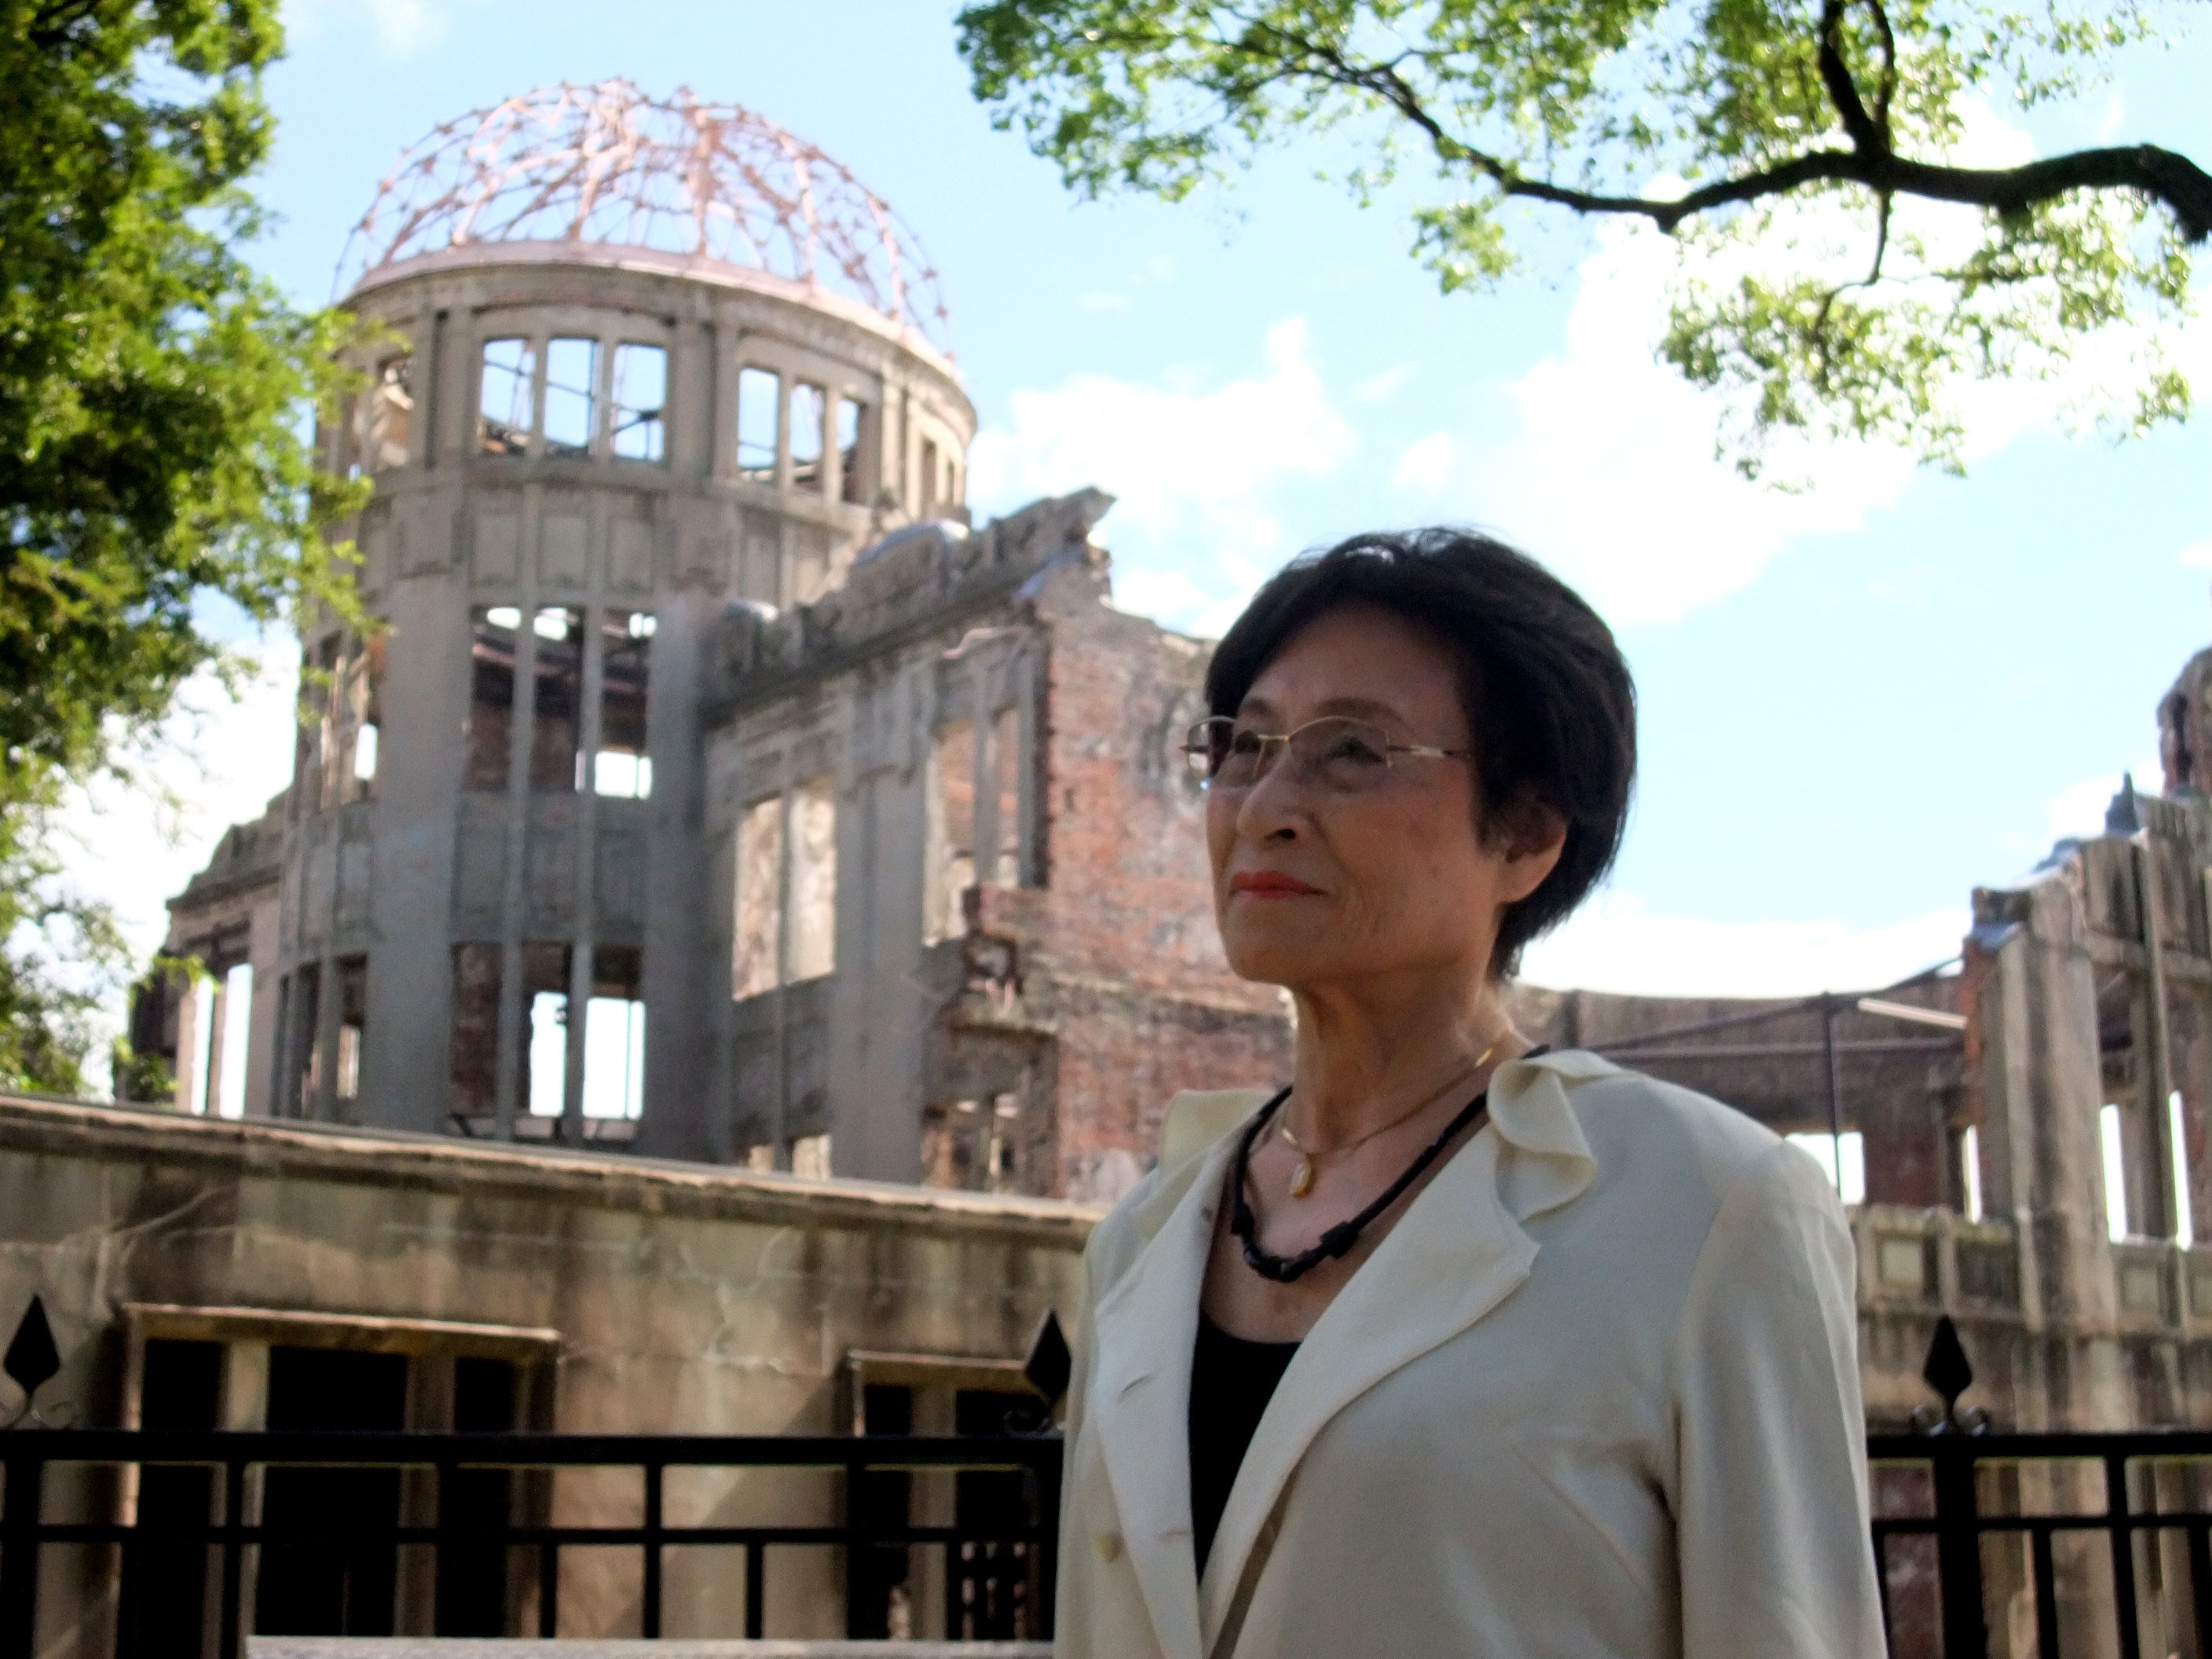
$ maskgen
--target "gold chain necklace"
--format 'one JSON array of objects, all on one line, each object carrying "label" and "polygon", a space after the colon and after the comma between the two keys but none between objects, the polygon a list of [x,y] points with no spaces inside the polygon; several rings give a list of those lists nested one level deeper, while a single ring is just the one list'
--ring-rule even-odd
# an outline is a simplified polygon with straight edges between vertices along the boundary
[{"label": "gold chain necklace", "polygon": [[[1434,1103],[1437,1091],[1431,1091],[1405,1114],[1352,1139],[1328,1148],[1309,1148],[1298,1139],[1290,1127],[1287,1109],[1277,1131],[1299,1158],[1288,1192],[1292,1198],[1304,1198],[1311,1190],[1318,1162],[1341,1156],[1399,1127]],[[1475,1060],[1468,1073],[1479,1073],[1511,1034],[1510,1024]]]}]

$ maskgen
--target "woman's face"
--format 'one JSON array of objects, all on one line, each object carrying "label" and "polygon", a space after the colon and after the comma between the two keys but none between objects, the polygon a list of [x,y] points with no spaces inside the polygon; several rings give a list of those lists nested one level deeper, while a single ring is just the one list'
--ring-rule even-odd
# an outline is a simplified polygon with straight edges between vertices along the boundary
[{"label": "woman's face", "polygon": [[[1466,759],[1395,755],[1376,786],[1349,794],[1333,789],[1282,750],[1249,788],[1210,787],[1207,830],[1218,927],[1231,967],[1242,977],[1301,990],[1340,982],[1448,975],[1477,983],[1486,977],[1502,909],[1533,891],[1557,861],[1564,831],[1548,813],[1515,837],[1481,834],[1473,763]],[[1380,606],[1355,605],[1328,611],[1294,635],[1255,679],[1236,715],[1240,729],[1284,735],[1323,716],[1351,716],[1380,727],[1392,743],[1465,751],[1473,745],[1451,658],[1431,635]]]}]

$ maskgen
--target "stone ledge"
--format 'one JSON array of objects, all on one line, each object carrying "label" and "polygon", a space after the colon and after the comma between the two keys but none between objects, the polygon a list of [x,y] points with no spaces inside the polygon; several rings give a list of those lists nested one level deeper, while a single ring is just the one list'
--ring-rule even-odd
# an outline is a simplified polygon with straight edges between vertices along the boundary
[{"label": "stone ledge", "polygon": [[964,1642],[902,1640],[792,1640],[580,1638],[360,1638],[252,1636],[246,1638],[246,1659],[1051,1659],[1049,1642]]}]

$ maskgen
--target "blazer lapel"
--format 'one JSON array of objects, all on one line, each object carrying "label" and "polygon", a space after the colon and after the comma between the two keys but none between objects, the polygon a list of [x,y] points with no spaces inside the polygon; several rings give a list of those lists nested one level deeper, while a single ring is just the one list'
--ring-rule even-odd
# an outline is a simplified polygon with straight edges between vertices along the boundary
[{"label": "blazer lapel", "polygon": [[[1332,1418],[1381,1380],[1474,1324],[1503,1302],[1528,1277],[1538,1249],[1520,1223],[1578,1196],[1595,1178],[1595,1166],[1565,1095],[1565,1083],[1613,1069],[1594,1056],[1572,1053],[1502,1066],[1492,1079],[1490,1123],[1447,1163],[1332,1302],[1297,1352],[1267,1407],[1236,1478],[1200,1589],[1200,1634],[1207,1654],[1219,1639],[1258,1537],[1307,1447]],[[1195,1283],[1190,1286],[1176,1410],[1187,1413],[1190,1332],[1196,1315]],[[1178,1456],[1179,1491],[1188,1528],[1188,1459]]]},{"label": "blazer lapel", "polygon": [[[1200,1659],[1198,1591],[1194,1556],[1188,1446],[1190,1371],[1200,1291],[1224,1171],[1233,1145],[1226,1139],[1197,1159],[1179,1200],[1127,1271],[1103,1297],[1095,1310],[1097,1362],[1088,1405],[1124,1529],[1122,1541],[1153,1621],[1161,1652],[1170,1659]],[[1065,1547],[1085,1547],[1089,1540],[1067,1540]]]}]

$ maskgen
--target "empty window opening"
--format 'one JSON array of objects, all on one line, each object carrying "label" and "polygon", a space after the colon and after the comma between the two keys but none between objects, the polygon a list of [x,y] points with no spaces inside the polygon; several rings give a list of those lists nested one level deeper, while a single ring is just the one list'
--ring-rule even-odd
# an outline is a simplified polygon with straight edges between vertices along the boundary
[{"label": "empty window opening", "polygon": [[508,785],[514,701],[514,672],[520,613],[516,606],[477,607],[471,613],[471,688],[470,706],[465,720],[464,749],[464,787],[471,790],[503,791]]},{"label": "empty window opening", "polygon": [[660,462],[665,456],[665,408],[667,385],[667,353],[663,347],[625,342],[616,346],[612,358],[611,434],[613,454],[619,459]]},{"label": "empty window opening", "polygon": [[523,949],[524,994],[527,1018],[527,1113],[535,1117],[558,1117],[564,1112],[567,1079],[568,1018],[570,946],[556,943],[530,943]]},{"label": "empty window opening", "polygon": [[924,1184],[952,1189],[1007,1193],[1021,1191],[1020,1099],[1018,1094],[1002,1091],[988,1100],[963,1099],[933,1103],[924,1110],[921,1156]]},{"label": "empty window opening", "polygon": [[781,398],[781,377],[772,371],[744,367],[738,374],[737,435],[737,460],[740,477],[750,482],[773,485],[776,480]]},{"label": "empty window opening", "polygon": [[302,700],[312,714],[313,736],[305,734],[299,774],[301,788],[311,811],[328,811],[345,797],[342,779],[349,770],[343,713],[343,642],[335,635],[322,640],[311,652],[303,655]]},{"label": "empty window opening", "polygon": [[222,975],[216,1039],[217,1062],[214,1078],[214,1115],[234,1121],[244,1116],[254,970],[249,963],[240,962]]},{"label": "empty window opening", "polygon": [[373,795],[380,757],[380,724],[370,723],[362,726],[355,736],[353,774],[358,798],[365,799]]},{"label": "empty window opening", "polygon": [[2175,1238],[2185,1249],[2194,1243],[2194,1224],[2188,1172],[2189,1164],[2183,1095],[2177,1090],[2168,1096],[2168,1131],[2174,1190]]},{"label": "empty window opening", "polygon": [[[915,1633],[910,1552],[907,1546],[857,1546],[849,1550],[849,1634],[856,1638],[911,1640]],[[915,1475],[906,1470],[855,1470],[848,1477],[848,1511],[860,1535],[892,1534],[913,1523]],[[905,1436],[915,1432],[914,1389],[905,1386],[866,1382],[861,1389],[860,1431],[863,1434]]]},{"label": "empty window opening", "polygon": [[2115,1103],[2102,1106],[2100,1115],[2102,1170],[2109,1239],[2119,1242],[2130,1237],[2130,1219],[2127,1196],[2127,1171],[2124,1145],[2123,1109]]},{"label": "empty window opening", "polygon": [[333,1094],[341,1102],[352,1102],[359,1097],[362,1052],[366,1021],[367,958],[362,956],[343,959],[337,964],[337,984],[340,1000]]},{"label": "empty window opening", "polygon": [[1021,885],[1021,774],[1023,760],[1018,709],[1010,708],[1000,711],[993,721],[992,768],[996,779],[995,856],[991,864],[991,879],[1000,886],[1012,887]]},{"label": "empty window opening", "polygon": [[1970,1222],[1981,1222],[1985,1215],[1979,1161],[1978,1129],[1970,1124],[1962,1132],[1958,1141],[1965,1216]]},{"label": "empty window opening", "polygon": [[924,438],[921,447],[921,507],[922,514],[926,515],[938,504],[937,486],[937,474],[939,461],[938,446],[933,440]]},{"label": "empty window opening", "polygon": [[636,1120],[641,1114],[646,1033],[646,1006],[641,995],[641,954],[634,948],[599,945],[593,951],[593,986],[587,1010],[585,1038],[583,1112],[587,1118]]},{"label": "empty window opening", "polygon": [[332,703],[331,751],[337,764],[334,770],[334,796],[337,800],[368,799],[374,793],[381,720],[380,699],[386,655],[386,635],[352,641],[338,672]]},{"label": "empty window opening", "polygon": [[[388,1538],[399,1522],[402,1474],[398,1468],[271,1468],[263,1473],[262,1522],[264,1528],[257,1588],[254,1630],[260,1633],[301,1635],[391,1635],[396,1627],[398,1547]],[[405,1355],[279,1346],[270,1350],[267,1426],[271,1430],[398,1430],[404,1427],[409,1364]],[[279,1541],[289,1534],[327,1530],[334,1516],[361,1525],[363,1540],[287,1546]]]},{"label": "empty window opening", "polygon": [[538,609],[532,620],[535,645],[533,724],[531,745],[530,784],[533,790],[544,792],[574,791],[580,787],[580,725],[583,665],[583,612],[568,607]]},{"label": "empty window opening", "polygon": [[838,400],[836,438],[839,458],[842,500],[859,505],[866,501],[866,489],[861,467],[861,434],[864,421],[864,406],[854,398],[842,398]]},{"label": "empty window opening", "polygon": [[190,1060],[186,1069],[184,1100],[185,1109],[195,1115],[207,1114],[210,1061],[216,1030],[216,981],[208,976],[196,974],[191,981],[191,1022],[190,1029]]},{"label": "empty window opening", "polygon": [[496,1112],[496,1060],[501,971],[501,949],[497,944],[470,943],[453,947],[453,1011],[448,1072],[448,1109],[455,1119],[471,1120],[492,1116]]},{"label": "empty window opening", "polygon": [[[496,1535],[514,1519],[514,1474],[505,1469],[447,1466],[438,1476],[439,1523],[452,1541],[438,1546],[434,1632],[439,1636],[502,1637],[508,1633],[508,1548]],[[453,1360],[453,1429],[461,1432],[506,1432],[520,1426],[517,1367],[504,1360],[464,1356]]]},{"label": "empty window opening", "polygon": [[520,337],[502,337],[485,341],[482,352],[479,409],[479,449],[489,455],[526,456],[530,451],[536,375],[536,352],[532,341]]},{"label": "empty window opening", "polygon": [[790,1141],[790,1169],[794,1175],[811,1179],[829,1179],[831,1175],[831,1136],[827,1132],[817,1134],[796,1137]]},{"label": "empty window opening", "polygon": [[737,836],[732,995],[742,998],[763,994],[777,987],[782,908],[783,810],[781,798],[769,798],[748,807],[740,821]]},{"label": "empty window opening", "polygon": [[926,883],[925,944],[960,936],[964,931],[964,894],[975,882],[975,727],[963,720],[943,727],[935,735],[932,749],[928,830],[930,850]]},{"label": "empty window opening", "polygon": [[655,629],[655,619],[649,613],[619,611],[605,612],[602,623],[602,683],[600,732],[593,764],[593,789],[601,796],[644,799],[651,794],[652,769],[647,744],[647,719],[649,684],[649,646]]},{"label": "empty window opening", "polygon": [[295,1116],[313,1117],[319,1097],[321,1073],[321,1054],[319,1041],[320,1011],[319,965],[310,963],[301,966],[295,975],[288,1032],[294,1047],[298,1068],[292,1081],[289,1103]]},{"label": "empty window opening", "polygon": [[835,779],[824,775],[800,786],[791,796],[789,841],[790,869],[787,954],[787,979],[795,982],[829,975],[835,969],[836,866]]},{"label": "empty window opening", "polygon": [[599,348],[597,340],[577,337],[553,337],[547,344],[544,428],[546,454],[552,457],[580,458],[588,454],[594,433]]},{"label": "empty window opening", "polygon": [[358,467],[373,474],[407,465],[410,453],[414,402],[411,391],[411,356],[403,354],[384,359],[374,369],[368,391],[358,400]]},{"label": "empty window opening", "polygon": [[790,438],[793,487],[818,492],[822,489],[827,398],[823,387],[808,382],[795,382],[791,394]]},{"label": "empty window opening", "polygon": [[1849,1130],[1835,1135],[1826,1132],[1802,1132],[1788,1134],[1787,1139],[1813,1157],[1845,1206],[1863,1205],[1866,1193],[1864,1138],[1861,1131]]},{"label": "empty window opening", "polygon": [[[124,1553],[116,1652],[149,1655],[172,1650],[196,1653],[208,1609],[210,1550],[198,1540],[175,1541],[207,1525],[216,1513],[213,1469],[204,1467],[146,1463],[140,1468],[136,1516],[143,1540]],[[224,1347],[219,1343],[155,1338],[143,1343],[137,1423],[146,1430],[211,1430],[218,1427]]]}]

